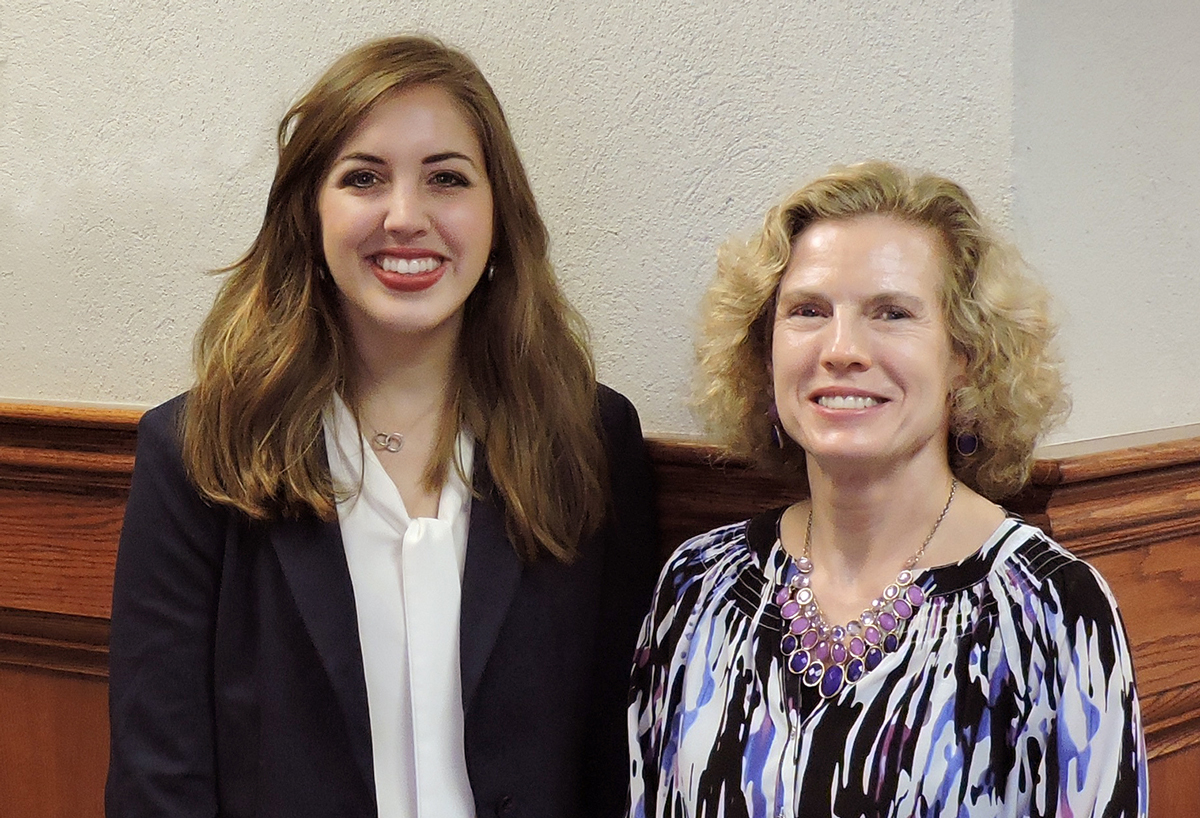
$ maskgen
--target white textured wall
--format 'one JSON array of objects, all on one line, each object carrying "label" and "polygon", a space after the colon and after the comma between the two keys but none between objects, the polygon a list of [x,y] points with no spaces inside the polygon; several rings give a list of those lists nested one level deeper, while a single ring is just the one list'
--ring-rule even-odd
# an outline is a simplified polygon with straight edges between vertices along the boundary
[{"label": "white textured wall", "polygon": [[553,236],[554,255],[567,289],[591,323],[602,377],[634,398],[650,431],[693,431],[687,407],[695,304],[711,274],[714,248],[727,233],[752,226],[768,203],[789,185],[835,162],[880,155],[944,170],[963,179],[1000,218],[1008,218],[1011,126],[1011,11],[1008,3],[941,0],[914,11],[908,1],[786,4],[765,0],[733,4],[616,0],[610,4],[426,1],[397,4],[271,0],[253,3],[6,0],[0,23],[0,398],[153,404],[188,386],[190,339],[215,290],[202,271],[236,259],[256,231],[273,166],[272,129],[288,104],[334,56],[365,37],[412,29],[434,32],[474,54],[505,104]]},{"label": "white textured wall", "polygon": [[1015,132],[1013,229],[1028,260],[1042,271],[1066,311],[1064,341],[1076,407],[1060,439],[1089,438],[1200,422],[1200,332],[1196,315],[1200,309],[1200,4],[1192,0],[1058,0],[1020,0],[1017,4],[1015,48]]},{"label": "white textured wall", "polygon": [[[730,3],[618,0],[609,3],[425,0],[404,3],[176,0],[6,0],[0,8],[0,398],[151,404],[187,387],[189,341],[215,290],[202,271],[236,259],[256,231],[273,167],[272,130],[290,101],[340,52],[368,36],[413,29],[434,32],[474,54],[506,106],[554,239],[554,255],[568,291],[591,321],[602,377],[634,398],[650,431],[694,431],[687,407],[695,305],[711,274],[714,248],[729,231],[748,229],[783,190],[834,162],[877,156],[946,172],[965,183],[1001,224],[1015,221],[1014,202],[1034,213],[1026,191],[1013,199],[1013,7],[1011,1],[781,3],[777,0]],[[1076,341],[1070,365],[1086,400],[1091,349]],[[1079,437],[1110,430],[1092,421],[1079,424]],[[1166,410],[1158,425],[1187,420]],[[1049,278],[1070,284],[1057,268]]]}]

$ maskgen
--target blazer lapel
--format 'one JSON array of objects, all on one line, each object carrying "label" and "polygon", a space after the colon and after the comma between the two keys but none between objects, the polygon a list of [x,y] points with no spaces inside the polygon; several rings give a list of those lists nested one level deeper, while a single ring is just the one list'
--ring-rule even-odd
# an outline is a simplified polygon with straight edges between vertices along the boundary
[{"label": "blazer lapel", "polygon": [[365,780],[374,792],[374,779],[369,711],[358,630],[355,600],[338,523],[306,518],[279,522],[271,526],[271,540],[297,607],[334,690],[337,701],[345,717],[356,761]]},{"label": "blazer lapel", "polygon": [[473,482],[478,494],[471,506],[466,556],[462,586],[462,597],[460,619],[460,658],[464,713],[469,712],[481,678],[519,584],[522,572],[522,564],[506,534],[501,502],[495,490],[482,455],[481,446],[476,448]]}]

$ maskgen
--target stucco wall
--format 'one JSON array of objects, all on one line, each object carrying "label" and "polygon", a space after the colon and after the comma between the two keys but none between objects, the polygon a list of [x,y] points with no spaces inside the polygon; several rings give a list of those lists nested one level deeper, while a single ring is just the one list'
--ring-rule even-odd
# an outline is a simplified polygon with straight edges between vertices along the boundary
[{"label": "stucco wall", "polygon": [[1196,316],[1200,303],[1200,5],[1192,0],[1150,0],[1141,3],[1083,0],[1050,3],[1022,0],[1017,3],[1015,49],[1014,232],[1027,258],[1045,276],[1066,312],[1062,336],[1074,398],[1074,414],[1058,436],[1063,439],[1094,437],[1200,422],[1200,332]]},{"label": "stucco wall", "polygon": [[[1175,402],[1157,370],[1131,365],[1121,376],[1133,390],[1118,409],[1105,391],[1116,357],[1093,336],[1106,328],[1078,320],[1081,297],[1097,274],[1123,281],[1130,260],[1094,237],[1126,222],[1125,208],[1092,201],[1085,221],[1064,212],[1060,194],[1096,174],[1095,163],[1121,163],[1115,148],[1072,156],[1043,121],[1042,108],[1083,103],[1040,73],[1079,56],[1109,28],[1077,30],[1083,16],[1026,11],[1010,2],[685,3],[680,0],[551,3],[420,1],[397,4],[264,0],[255,3],[8,0],[0,10],[0,399],[153,404],[188,386],[190,339],[216,288],[203,271],[230,262],[246,248],[257,227],[273,167],[273,129],[288,104],[338,53],[367,37],[410,29],[435,33],[475,55],[504,103],[554,239],[553,253],[566,289],[590,322],[602,378],[634,399],[650,432],[695,432],[687,404],[696,303],[712,273],[714,248],[728,233],[753,227],[768,203],[790,186],[836,162],[878,156],[944,172],[966,184],[987,212],[1031,243],[1033,259],[1070,304],[1069,368],[1078,398],[1073,437],[1200,421],[1200,401]],[[1179,299],[1196,294],[1166,221],[1152,242],[1143,242],[1141,270],[1174,271],[1117,298],[1167,316],[1148,337],[1130,332],[1119,341],[1120,361],[1141,361],[1188,327]],[[1150,46],[1134,35],[1102,68],[1120,75]],[[1066,155],[1060,184],[1047,184],[1044,161],[1026,152],[1052,149]],[[1140,88],[1127,84],[1110,105],[1144,105]],[[1106,79],[1081,69],[1078,80],[1101,100]],[[1127,138],[1158,139],[1170,118]],[[1141,411],[1148,396],[1162,405],[1149,421]],[[1062,34],[1071,35],[1064,56],[1049,47]],[[1014,94],[1014,35],[1019,76],[1027,78]],[[1086,253],[1104,268],[1074,263]],[[1188,220],[1195,256],[1194,203]],[[1090,132],[1096,120],[1069,124]]]}]

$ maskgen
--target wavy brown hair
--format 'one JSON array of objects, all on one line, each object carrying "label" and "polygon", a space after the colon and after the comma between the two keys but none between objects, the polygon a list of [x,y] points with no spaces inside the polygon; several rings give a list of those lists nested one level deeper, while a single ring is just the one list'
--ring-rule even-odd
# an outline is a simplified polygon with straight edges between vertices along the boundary
[{"label": "wavy brown hair", "polygon": [[1017,252],[984,223],[965,189],[950,180],[931,174],[913,175],[890,163],[870,162],[835,169],[798,189],[768,211],[761,229],[747,240],[731,239],[719,250],[717,278],[704,298],[701,340],[698,346],[699,378],[696,402],[710,430],[722,439],[731,454],[750,458],[804,481],[804,452],[785,436],[782,448],[773,444],[769,413],[773,400],[769,368],[775,297],[797,236],[816,221],[849,219],[866,214],[883,214],[933,229],[944,239],[947,262],[940,303],[954,350],[966,361],[964,384],[951,395],[951,430],[976,434],[980,447],[972,457],[963,457],[950,445],[951,468],[959,479],[992,500],[1013,494],[1028,480],[1037,441],[1069,408],[1053,344],[1056,327],[1050,316],[1048,291],[1027,273]]},{"label": "wavy brown hair", "polygon": [[353,354],[336,287],[325,271],[316,193],[346,138],[379,101],[400,90],[427,84],[444,89],[459,103],[481,144],[494,200],[494,279],[482,281],[466,301],[449,414],[439,429],[437,448],[424,478],[431,489],[443,485],[459,427],[470,429],[503,503],[509,535],[520,555],[531,560],[543,551],[563,560],[573,559],[578,544],[600,525],[607,499],[607,460],[600,437],[594,369],[582,320],[564,298],[548,258],[548,236],[499,101],[470,57],[427,36],[397,36],[367,43],[342,56],[286,114],[278,127],[278,164],[261,228],[246,256],[221,272],[229,273],[196,337],[194,354],[197,378],[186,404],[183,422],[183,454],[192,480],[206,497],[262,520],[312,513],[326,520],[336,518],[335,496],[323,443],[322,415],[337,390],[353,410],[357,405],[350,361]]}]

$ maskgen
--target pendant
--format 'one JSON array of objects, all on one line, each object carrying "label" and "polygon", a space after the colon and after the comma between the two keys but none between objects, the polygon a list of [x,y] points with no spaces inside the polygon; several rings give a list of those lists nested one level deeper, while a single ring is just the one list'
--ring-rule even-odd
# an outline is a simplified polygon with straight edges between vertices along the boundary
[{"label": "pendant", "polygon": [[378,451],[386,451],[392,453],[398,452],[402,449],[404,442],[404,436],[398,433],[390,433],[378,432],[371,439],[372,448]]},{"label": "pendant", "polygon": [[829,626],[824,619],[810,586],[811,562],[802,556],[794,561],[794,570],[788,584],[778,590],[775,599],[783,621],[780,645],[788,671],[798,675],[806,686],[815,687],[824,699],[834,698],[880,664],[884,656],[898,650],[903,626],[927,600],[923,588],[913,584],[916,577],[912,570],[904,569],[862,615],[843,626]]}]

